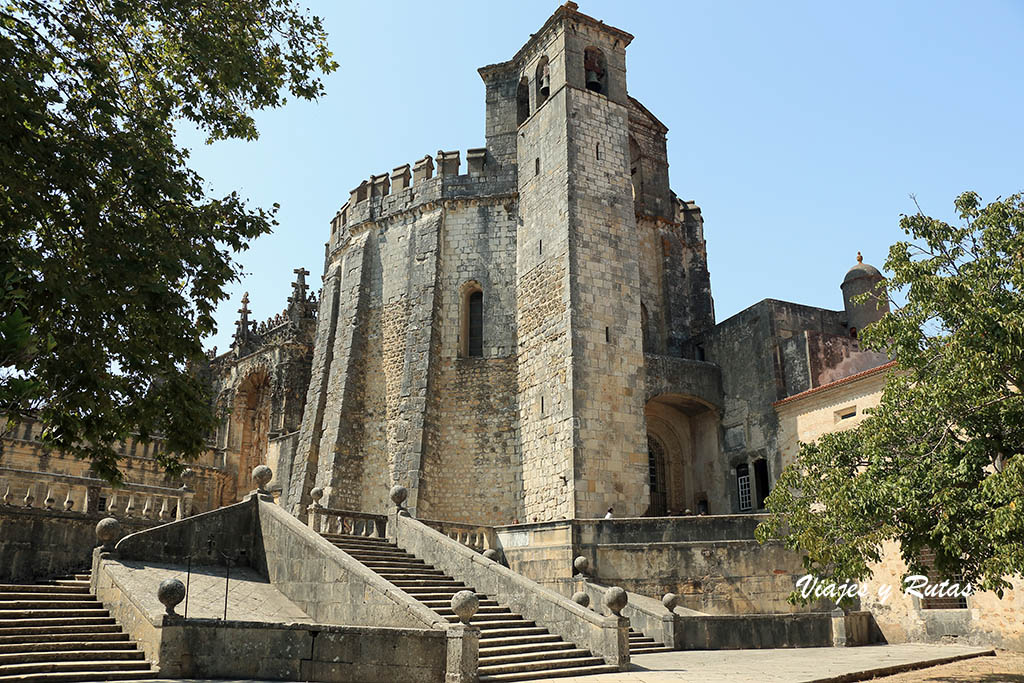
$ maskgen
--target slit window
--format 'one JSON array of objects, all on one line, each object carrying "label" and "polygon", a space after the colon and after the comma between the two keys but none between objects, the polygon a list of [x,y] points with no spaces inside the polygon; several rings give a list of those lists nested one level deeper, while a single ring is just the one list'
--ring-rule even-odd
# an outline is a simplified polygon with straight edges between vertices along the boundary
[{"label": "slit window", "polygon": [[483,357],[483,296],[482,291],[477,290],[470,294],[468,304],[468,351],[467,355],[470,357]]}]

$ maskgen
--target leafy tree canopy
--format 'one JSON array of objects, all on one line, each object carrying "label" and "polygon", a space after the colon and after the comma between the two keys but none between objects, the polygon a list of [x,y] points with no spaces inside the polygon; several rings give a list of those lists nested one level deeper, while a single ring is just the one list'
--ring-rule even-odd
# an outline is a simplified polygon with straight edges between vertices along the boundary
[{"label": "leafy tree canopy", "polygon": [[98,475],[119,480],[117,442],[135,432],[145,439],[158,432],[166,437],[163,462],[170,470],[202,451],[215,419],[205,385],[187,367],[205,360],[200,340],[215,330],[213,311],[241,270],[232,257],[253,238],[271,229],[275,209],[252,208],[235,193],[221,198],[208,197],[201,178],[188,167],[188,152],[175,144],[175,125],[187,121],[215,139],[258,137],[252,112],[285,104],[287,95],[313,100],[324,92],[319,74],[335,70],[321,20],[299,9],[289,0],[0,0],[0,413],[14,417],[33,411],[44,424],[43,441],[50,447],[91,459]]},{"label": "leafy tree canopy", "polygon": [[819,577],[861,580],[870,575],[869,564],[879,559],[882,541],[896,539],[912,573],[925,573],[918,556],[924,548],[935,551],[937,570],[942,576],[970,581],[975,587],[1000,591],[1008,586],[1004,576],[1024,573],[1024,337],[1024,200],[1020,194],[984,206],[975,192],[964,193],[954,203],[961,222],[954,226],[920,213],[902,217],[900,227],[913,239],[892,246],[885,267],[893,274],[886,284],[889,294],[902,291],[907,302],[862,332],[866,346],[889,353],[899,369],[889,375],[879,406],[854,430],[824,436],[816,444],[803,444],[795,462],[786,468],[768,499],[769,520],[758,529],[759,539],[779,538],[806,554],[806,569]]}]

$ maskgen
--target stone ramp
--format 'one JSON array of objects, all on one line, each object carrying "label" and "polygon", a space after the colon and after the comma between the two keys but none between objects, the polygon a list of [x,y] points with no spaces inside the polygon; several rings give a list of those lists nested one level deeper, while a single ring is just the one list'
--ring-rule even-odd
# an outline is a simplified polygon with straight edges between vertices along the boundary
[{"label": "stone ramp", "polygon": [[[497,681],[518,681],[537,678],[554,678],[571,677],[618,671],[616,667],[567,641],[534,622],[525,619],[487,595],[477,594],[481,605],[470,623],[480,629],[478,674],[480,682]],[[321,534],[330,542],[452,623],[459,621],[451,607],[451,598],[459,591],[473,589],[400,548],[386,539],[348,534]]]},{"label": "stone ramp", "polygon": [[155,678],[157,674],[144,654],[121,628],[107,610],[89,590],[89,574],[81,574],[43,584],[0,584],[0,682],[138,680]]}]

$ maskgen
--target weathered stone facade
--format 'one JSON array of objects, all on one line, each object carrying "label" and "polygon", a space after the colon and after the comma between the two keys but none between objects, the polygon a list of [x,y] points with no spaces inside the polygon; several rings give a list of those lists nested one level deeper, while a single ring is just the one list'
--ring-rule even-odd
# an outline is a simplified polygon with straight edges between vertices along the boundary
[{"label": "weathered stone facade", "polygon": [[[601,516],[611,506],[618,516],[740,512],[735,465],[741,460],[772,459],[766,477],[778,477],[773,401],[886,359],[861,353],[847,330],[848,313],[768,301],[716,327],[701,212],[694,202],[679,200],[669,187],[666,126],[627,91],[626,50],[633,36],[584,15],[571,2],[559,8],[511,60],[479,69],[486,92],[486,145],[466,152],[442,151],[360,182],[332,221],[315,329],[296,348],[308,353],[309,385],[289,372],[288,391],[307,386],[300,427],[291,409],[269,408],[297,429],[278,461],[283,501],[293,514],[304,516],[311,488],[322,487],[327,507],[382,512],[390,485],[406,485],[411,509],[422,517],[496,524]],[[264,457],[241,426],[224,444],[250,466]],[[241,387],[246,371],[236,351],[229,386]],[[257,432],[267,418],[258,412],[249,421]]]}]

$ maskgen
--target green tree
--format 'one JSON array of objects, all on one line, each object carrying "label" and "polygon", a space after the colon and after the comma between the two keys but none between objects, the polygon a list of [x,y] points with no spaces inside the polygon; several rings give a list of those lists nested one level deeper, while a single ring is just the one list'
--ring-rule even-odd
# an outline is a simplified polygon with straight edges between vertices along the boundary
[{"label": "green tree", "polygon": [[892,246],[885,266],[890,272],[886,295],[902,292],[907,302],[864,331],[862,338],[868,347],[889,353],[898,369],[889,376],[879,405],[855,430],[827,435],[814,444],[803,444],[795,462],[785,469],[768,500],[769,520],[758,529],[758,539],[778,538],[806,554],[806,570],[820,577],[861,580],[870,575],[869,564],[879,559],[882,541],[895,539],[912,572],[925,573],[918,556],[925,548],[935,551],[938,573],[999,592],[1008,585],[1004,577],[1024,572],[1024,409],[1024,198],[1020,194],[983,206],[977,194],[968,191],[954,201],[960,223],[951,225],[918,212],[901,218],[900,226],[912,239]]},{"label": "green tree", "polygon": [[33,411],[44,424],[43,440],[51,447],[91,460],[99,476],[119,480],[117,442],[135,432],[145,439],[158,431],[166,437],[163,465],[173,472],[186,460],[201,452],[215,420],[207,389],[188,366],[206,361],[200,341],[215,329],[213,310],[241,269],[232,257],[253,238],[271,230],[275,209],[252,208],[235,193],[219,198],[207,196],[202,179],[188,165],[188,151],[175,144],[175,125],[194,125],[212,140],[258,137],[252,112],[285,104],[287,95],[313,100],[323,93],[320,74],[335,70],[321,20],[283,0],[0,0],[0,363],[0,412],[11,418]]}]

